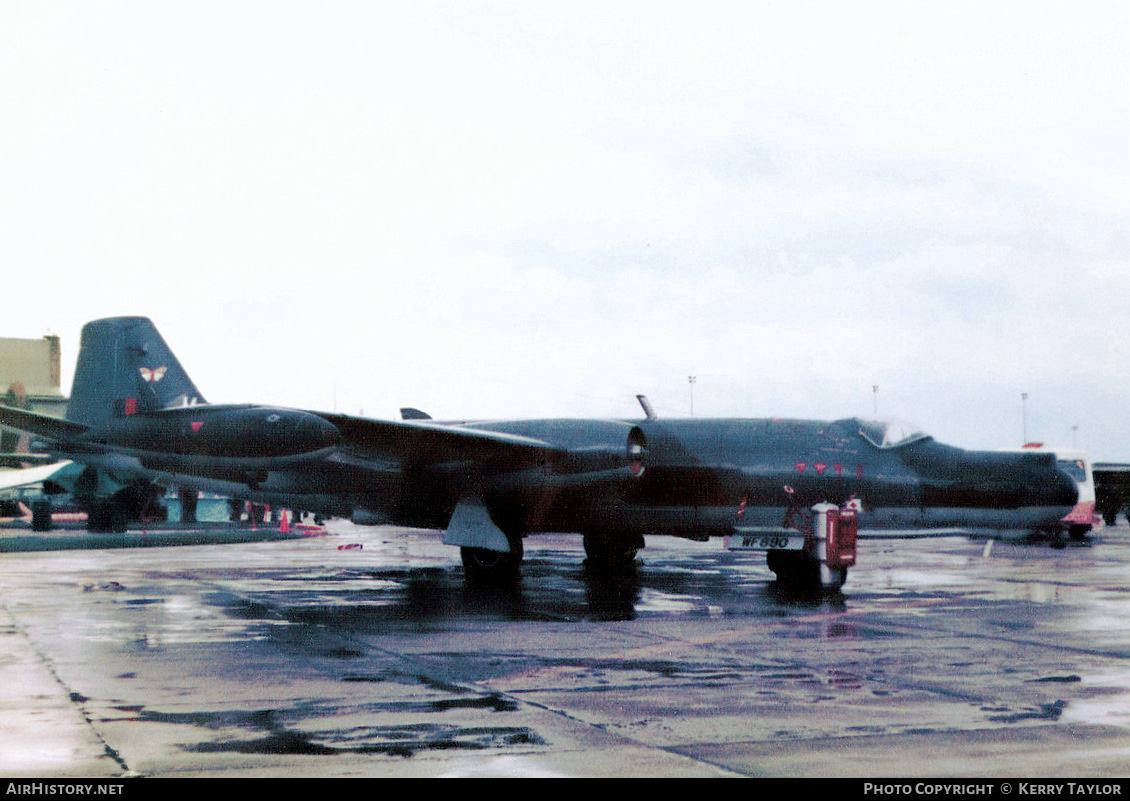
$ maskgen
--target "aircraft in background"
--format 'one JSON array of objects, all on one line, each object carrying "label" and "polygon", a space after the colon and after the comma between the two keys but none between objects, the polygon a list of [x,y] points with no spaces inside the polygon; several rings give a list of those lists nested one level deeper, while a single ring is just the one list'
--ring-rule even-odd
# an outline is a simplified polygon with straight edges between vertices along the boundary
[{"label": "aircraft in background", "polygon": [[[32,530],[45,531],[50,529],[52,509],[51,496],[67,493],[75,480],[83,471],[83,467],[67,460],[28,467],[0,470],[0,514],[4,517],[24,517],[30,510]],[[14,458],[22,459],[27,454],[17,454]]]},{"label": "aircraft in background", "polygon": [[[123,515],[121,519],[123,527],[126,519],[141,519],[148,510],[156,508],[161,491],[159,487],[143,482],[132,480],[122,483],[106,473],[93,470],[86,465],[68,460],[61,460],[18,469],[0,470],[0,517],[27,517],[30,512],[30,524],[33,531],[49,531],[53,524],[53,517],[62,507],[93,508],[112,499]],[[75,520],[73,513],[63,511],[67,519]],[[97,531],[98,520],[92,522]],[[22,460],[27,454],[17,454]]]},{"label": "aircraft in background", "polygon": [[[93,321],[84,327],[70,404],[63,421],[15,408],[0,408],[0,425],[35,436],[43,450],[85,465],[89,482],[100,476],[124,487],[93,509],[91,526],[121,526],[123,505],[146,485],[182,486],[270,505],[350,518],[359,523],[444,529],[444,542],[460,547],[468,577],[495,579],[516,576],[526,536],[544,531],[581,533],[590,566],[614,567],[632,562],[646,535],[668,535],[696,540],[735,535],[768,553],[768,563],[781,580],[809,581],[817,558],[811,546],[810,510],[822,502],[856,513],[859,527],[909,532],[1033,530],[1059,536],[1082,517],[1075,482],[1057,467],[1054,454],[975,452],[940,444],[918,429],[891,421],[763,419],[661,419],[646,405],[643,420],[567,419],[442,423],[413,408],[399,422],[269,406],[208,404],[151,322],[140,316]],[[831,585],[842,584],[848,567],[840,565]]]}]

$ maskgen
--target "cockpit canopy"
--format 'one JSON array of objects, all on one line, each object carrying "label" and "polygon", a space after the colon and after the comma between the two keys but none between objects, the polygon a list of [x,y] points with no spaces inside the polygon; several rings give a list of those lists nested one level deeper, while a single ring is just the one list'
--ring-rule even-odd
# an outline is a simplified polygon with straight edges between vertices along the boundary
[{"label": "cockpit canopy", "polygon": [[893,419],[857,419],[859,426],[859,432],[868,442],[881,449],[892,449],[904,446],[908,444],[930,438],[930,436],[916,426],[901,420]]}]

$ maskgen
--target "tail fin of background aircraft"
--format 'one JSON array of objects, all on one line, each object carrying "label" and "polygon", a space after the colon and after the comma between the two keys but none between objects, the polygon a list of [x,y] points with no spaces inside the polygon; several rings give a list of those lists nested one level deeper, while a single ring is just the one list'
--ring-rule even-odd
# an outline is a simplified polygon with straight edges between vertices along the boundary
[{"label": "tail fin of background aircraft", "polygon": [[93,426],[103,424],[111,419],[159,409],[205,403],[203,398],[151,321],[143,317],[120,317],[92,321],[83,328],[80,348],[66,420]]}]

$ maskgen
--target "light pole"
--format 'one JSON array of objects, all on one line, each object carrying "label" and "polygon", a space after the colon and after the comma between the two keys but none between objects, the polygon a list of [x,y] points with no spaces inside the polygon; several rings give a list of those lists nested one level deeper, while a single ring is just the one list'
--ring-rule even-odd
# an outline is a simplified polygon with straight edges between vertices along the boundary
[{"label": "light pole", "polygon": [[873,385],[873,404],[874,414],[877,418],[878,415],[877,408],[877,401],[879,390],[879,385]]},{"label": "light pole", "polygon": [[1027,391],[1021,394],[1022,404],[1022,422],[1023,440],[1022,445],[1028,445],[1027,413],[1026,409],[1028,396]]},{"label": "light pole", "polygon": [[696,381],[696,376],[692,375],[688,377],[690,400],[690,416],[693,417],[694,416],[693,393],[693,388]]}]

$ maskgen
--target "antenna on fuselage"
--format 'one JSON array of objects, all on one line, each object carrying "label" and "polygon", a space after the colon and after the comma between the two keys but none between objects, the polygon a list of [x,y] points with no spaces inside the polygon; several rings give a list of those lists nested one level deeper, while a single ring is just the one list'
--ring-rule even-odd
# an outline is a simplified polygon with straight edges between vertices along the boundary
[{"label": "antenna on fuselage", "polygon": [[648,420],[653,420],[658,419],[654,409],[645,395],[640,394],[636,396]]}]

